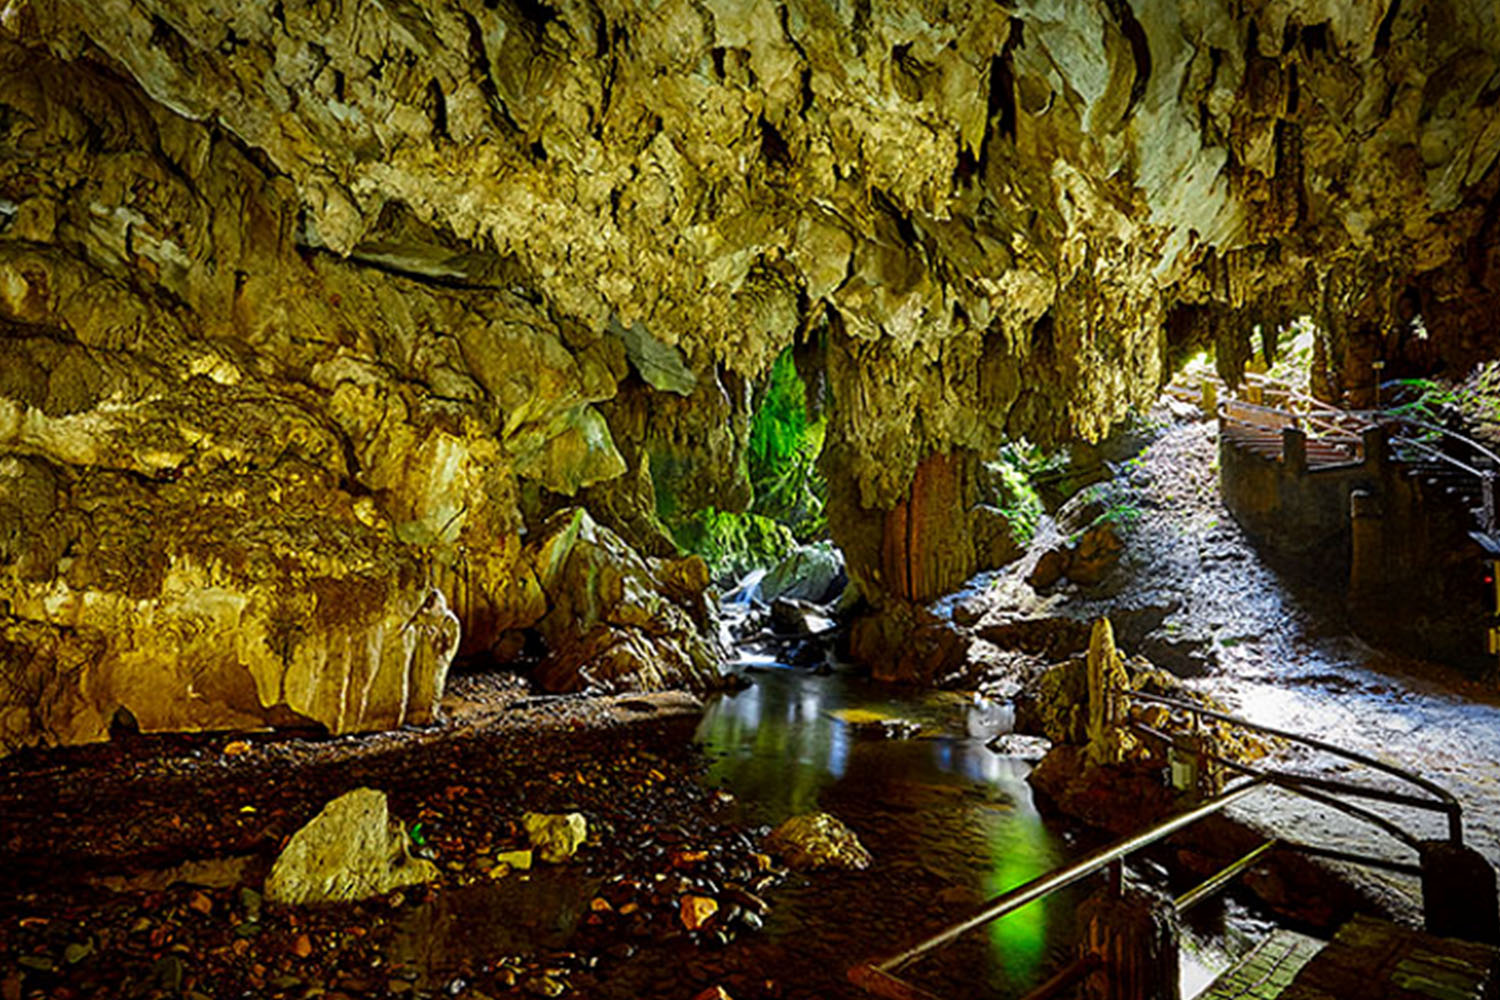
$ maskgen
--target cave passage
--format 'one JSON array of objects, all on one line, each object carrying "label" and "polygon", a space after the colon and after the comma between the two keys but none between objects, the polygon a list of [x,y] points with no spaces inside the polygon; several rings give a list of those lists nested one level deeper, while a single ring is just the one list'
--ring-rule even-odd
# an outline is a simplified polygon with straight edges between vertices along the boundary
[{"label": "cave passage", "polygon": [[[1344,949],[1387,952],[1406,973],[1439,954],[1466,996],[1495,963],[1500,643],[1500,9],[1490,0],[1301,5],[1271,0],[871,3],[484,0],[89,4],[12,0],[0,6],[0,1000],[581,996],[757,1000],[865,996],[848,973],[966,918],[1000,894],[1269,766],[1301,776],[1116,871],[987,926],[913,977],[944,997],[1016,997],[1074,965],[1090,998],[1130,981],[1183,997],[1296,954],[1282,996],[1366,997],[1377,985],[1322,979]],[[1348,792],[1369,757],[1424,777],[1411,795],[1372,791],[1364,814],[1285,789]],[[1200,910],[1166,899],[1275,839]],[[1363,758],[1297,749],[1233,720],[1324,736]]]}]

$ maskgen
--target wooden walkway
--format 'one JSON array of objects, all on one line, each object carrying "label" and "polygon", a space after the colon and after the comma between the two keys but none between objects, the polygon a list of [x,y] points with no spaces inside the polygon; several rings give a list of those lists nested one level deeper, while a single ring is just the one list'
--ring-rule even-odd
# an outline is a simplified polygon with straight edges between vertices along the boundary
[{"label": "wooden walkway", "polygon": [[1489,1000],[1500,995],[1500,948],[1434,936],[1361,915],[1348,922],[1328,944],[1291,932],[1280,930],[1198,996],[1198,1000]]}]

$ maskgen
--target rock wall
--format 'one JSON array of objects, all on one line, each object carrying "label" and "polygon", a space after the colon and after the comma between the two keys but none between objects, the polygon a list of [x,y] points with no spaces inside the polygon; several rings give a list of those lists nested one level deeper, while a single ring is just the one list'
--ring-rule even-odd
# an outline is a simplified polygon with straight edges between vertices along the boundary
[{"label": "rock wall", "polygon": [[[652,475],[671,477],[675,494],[725,507],[746,499],[739,456],[751,384],[792,341],[820,344],[833,413],[825,464],[841,498],[836,533],[910,503],[917,469],[929,456],[984,452],[1009,436],[1094,438],[1155,393],[1174,354],[1214,340],[1228,370],[1248,357],[1253,329],[1308,311],[1323,323],[1321,391],[1358,397],[1374,356],[1428,369],[1490,353],[1500,290],[1500,13],[1489,0],[1031,0],[929,4],[635,0],[200,3],[195,0],[10,0],[0,8],[0,597],[8,653],[7,742],[80,738],[67,723],[36,721],[70,697],[87,701],[92,721],[166,700],[196,706],[199,684],[146,681],[222,660],[219,708],[162,711],[162,727],[295,712],[334,728],[390,725],[431,711],[429,695],[352,710],[344,697],[282,695],[298,655],[329,664],[310,684],[342,690],[369,677],[422,676],[417,691],[439,691],[454,611],[464,652],[508,654],[517,628],[540,628],[553,595],[537,590],[527,537],[558,510],[581,501],[619,544],[667,557],[652,515]],[[336,633],[303,613],[289,616],[312,638],[246,651],[280,619],[265,595],[317,607],[316,579],[365,586]],[[395,638],[392,623],[425,607],[428,645]],[[651,587],[692,620],[697,606],[643,562]],[[81,666],[128,645],[143,666],[112,672]],[[35,680],[42,661],[69,677],[67,698]],[[548,643],[576,647],[598,620],[586,619]],[[230,621],[251,622],[235,656],[221,640]]]}]

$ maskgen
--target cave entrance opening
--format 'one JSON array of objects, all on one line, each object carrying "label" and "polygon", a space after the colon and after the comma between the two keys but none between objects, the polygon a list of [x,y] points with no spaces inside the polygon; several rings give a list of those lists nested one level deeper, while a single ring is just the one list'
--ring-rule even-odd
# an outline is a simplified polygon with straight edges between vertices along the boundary
[{"label": "cave entrance opening", "polygon": [[749,501],[741,511],[711,507],[682,511],[669,489],[657,488],[657,513],[682,551],[703,557],[723,594],[770,603],[780,596],[822,605],[838,597],[844,585],[843,558],[829,537],[827,510],[828,485],[819,465],[829,424],[830,398],[821,362],[819,343],[789,345],[778,355],[764,379],[750,387],[749,417],[743,454],[743,474],[749,485]]}]

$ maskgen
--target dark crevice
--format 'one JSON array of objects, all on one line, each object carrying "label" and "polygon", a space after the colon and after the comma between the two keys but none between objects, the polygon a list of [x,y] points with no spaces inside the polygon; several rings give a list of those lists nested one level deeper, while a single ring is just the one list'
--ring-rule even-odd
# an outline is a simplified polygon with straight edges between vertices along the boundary
[{"label": "dark crevice", "polygon": [[788,144],[776,126],[762,116],[758,119],[760,134],[760,150],[762,159],[771,166],[781,169],[789,169],[793,164],[793,158]]},{"label": "dark crevice", "polygon": [[1294,50],[1298,42],[1300,24],[1294,19],[1288,19],[1283,28],[1283,37],[1281,49],[1281,54],[1286,57]]},{"label": "dark crevice", "polygon": [[864,55],[867,43],[866,37],[870,29],[872,15],[871,0],[854,0],[852,21],[851,28],[857,54]]},{"label": "dark crevice", "polygon": [[1302,28],[1300,35],[1301,45],[1305,56],[1310,57],[1316,54],[1326,54],[1331,48],[1331,35],[1329,25],[1326,21]]},{"label": "dark crevice", "polygon": [[915,247],[920,244],[920,235],[910,220],[887,194],[879,188],[873,188],[871,193],[872,203],[877,210],[887,215],[894,223],[901,240],[908,246]]},{"label": "dark crevice", "polygon": [[1108,6],[1117,24],[1130,47],[1135,65],[1135,75],[1132,83],[1129,100],[1123,117],[1128,118],[1145,93],[1153,69],[1148,40],[1144,28],[1136,17],[1128,0],[1107,0]]},{"label": "dark crevice", "polygon": [[973,181],[979,172],[979,164],[976,155],[960,140],[958,144],[953,180],[955,187],[965,186]]},{"label": "dark crevice", "polygon": [[1017,114],[1012,59],[1014,51],[1024,44],[1023,22],[1018,18],[1012,18],[1006,40],[999,54],[991,60],[987,98],[987,120],[989,124],[979,151],[977,172],[982,174],[987,166],[990,142],[996,137],[1013,142],[1015,138]]},{"label": "dark crevice", "polygon": [[597,6],[593,6],[591,10],[595,43],[594,59],[601,59],[608,53],[612,38],[611,28],[603,13]]},{"label": "dark crevice", "polygon": [[1288,85],[1286,107],[1286,115],[1291,116],[1296,115],[1300,102],[1300,91],[1297,65],[1291,63],[1288,67]]},{"label": "dark crevice", "polygon": [[432,125],[434,135],[443,140],[452,140],[448,127],[448,114],[446,97],[439,82],[434,78],[428,83],[426,98],[426,110]]},{"label": "dark crevice", "polygon": [[1383,55],[1389,48],[1394,22],[1400,12],[1401,0],[1392,0],[1378,27],[1373,48],[1374,55],[1379,56]]},{"label": "dark crevice", "polygon": [[1055,355],[1055,322],[1052,313],[1049,309],[1033,325],[1031,341],[1031,355],[1039,361],[1047,361],[1053,359]]},{"label": "dark crevice", "polygon": [[485,98],[493,117],[507,132],[514,134],[522,131],[518,123],[514,120],[500,95],[491,73],[490,60],[485,46],[482,28],[475,17],[465,11],[463,15],[469,36],[469,55],[472,70],[475,74],[479,88]]},{"label": "dark crevice", "polygon": [[522,28],[539,40],[543,27],[558,16],[556,8],[536,0],[509,0],[508,6],[523,23]]}]

